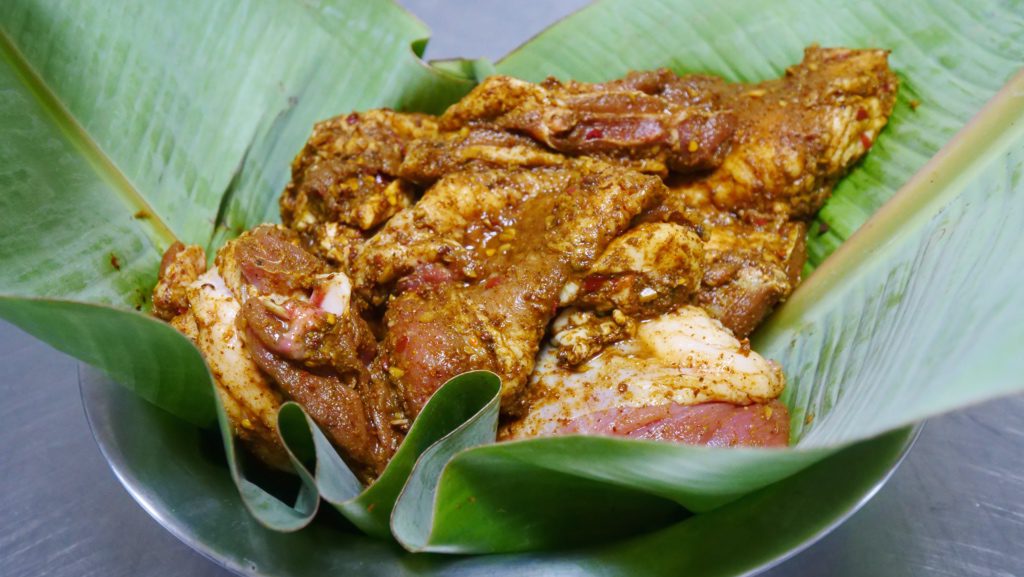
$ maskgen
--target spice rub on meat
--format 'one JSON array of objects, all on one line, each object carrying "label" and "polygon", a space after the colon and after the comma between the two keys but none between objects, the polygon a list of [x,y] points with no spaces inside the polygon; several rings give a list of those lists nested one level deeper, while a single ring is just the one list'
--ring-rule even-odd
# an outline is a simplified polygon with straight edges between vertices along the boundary
[{"label": "spice rub on meat", "polygon": [[887,122],[895,103],[898,80],[887,64],[888,51],[813,47],[806,48],[802,63],[790,67],[782,78],[755,84],[718,84],[713,88],[735,113],[736,127],[730,151],[718,168],[702,176],[674,176],[668,180],[669,192],[663,203],[645,215],[641,220],[687,222],[704,235],[706,261],[704,277],[697,302],[740,337],[750,334],[777,304],[787,298],[799,282],[805,258],[804,241],[807,221],[823,206],[836,182],[867,153]]},{"label": "spice rub on meat", "polygon": [[565,156],[548,150],[529,137],[508,132],[490,124],[475,124],[452,131],[444,131],[417,140],[411,143],[399,171],[401,177],[418,184],[429,185],[450,173],[476,169],[557,166],[567,161]]},{"label": "spice rub on meat", "polygon": [[[442,179],[429,189],[415,206],[392,219],[360,249],[353,263],[353,276],[357,289],[379,304],[392,293],[394,283],[417,268],[434,262],[444,267],[446,274],[462,279],[480,278],[485,264],[490,261],[487,250],[496,251],[517,236],[515,224],[517,214],[526,200],[544,193],[553,196],[567,186],[571,172],[564,169],[553,168],[536,170],[502,169],[454,172]],[[480,247],[488,241],[494,246]]]},{"label": "spice rub on meat", "polygon": [[[741,213],[749,211],[784,215],[792,219],[809,219],[821,208],[837,180],[869,150],[888,120],[895,102],[898,79],[888,66],[885,50],[858,50],[812,46],[806,49],[802,63],[789,67],[782,78],[754,84],[723,84],[717,88],[736,116],[736,126],[731,149],[718,168],[705,177],[693,181],[690,186],[704,190],[717,209]],[[667,202],[671,208],[686,208]]]},{"label": "spice rub on meat", "polygon": [[577,433],[610,435],[724,446],[785,446],[788,440],[788,414],[784,405],[775,400],[783,390],[784,380],[780,367],[750,350],[701,308],[685,306],[640,324],[634,335],[617,343],[578,369],[566,369],[557,359],[554,348],[547,346],[540,356],[526,393],[528,410],[524,417],[507,423],[500,432],[503,439],[515,439]]},{"label": "spice rub on meat", "polygon": [[[805,258],[804,241],[807,221],[823,206],[836,182],[867,153],[892,114],[899,80],[887,65],[888,51],[809,47],[801,63],[788,69],[783,78],[745,87],[733,86],[729,98],[739,120],[733,148],[720,167],[705,178],[674,188],[664,204],[671,209],[686,209],[678,201],[690,198],[699,224],[709,236],[706,250],[708,266],[698,302],[740,337],[751,333],[777,304],[786,299],[799,282]],[[730,215],[712,214],[698,198],[705,195],[716,209]]]},{"label": "spice rub on meat", "polygon": [[429,115],[401,113],[385,110],[374,110],[363,113],[351,113],[320,122],[314,128],[312,135],[292,165],[292,179],[280,198],[282,223],[301,234],[309,248],[342,267],[346,267],[354,248],[375,228],[415,201],[418,191],[412,183],[397,176],[407,147],[416,140],[436,132],[436,121]]},{"label": "spice rub on meat", "polygon": [[788,442],[788,413],[777,399],[785,384],[779,367],[750,350],[746,338],[800,282],[807,222],[824,203],[837,181],[869,151],[892,112],[898,81],[887,65],[887,51],[810,47],[782,78],[754,84],[732,84],[715,77],[648,70],[599,84],[550,79],[538,84],[501,76],[489,77],[440,117],[384,110],[346,114],[319,123],[292,166],[292,178],[279,201],[284,226],[263,225],[224,245],[209,271],[202,248],[175,245],[166,253],[154,297],[154,312],[193,340],[208,361],[235,434],[258,456],[275,467],[288,467],[276,429],[276,410],[288,398],[303,404],[362,480],[370,481],[382,471],[431,395],[448,379],[468,370],[487,369],[501,376],[502,440],[571,433],[612,435],[709,445],[783,446]]},{"label": "spice rub on meat", "polygon": [[734,121],[732,114],[721,106],[718,95],[703,89],[704,77],[681,78],[665,69],[653,72],[632,73],[623,79],[604,83],[564,82],[551,78],[538,85],[505,76],[490,76],[458,103],[449,108],[440,119],[441,130],[453,131],[477,124],[491,124],[514,133],[527,135],[549,148],[572,156],[585,155],[623,162],[641,171],[665,174],[668,170],[686,172],[717,167],[729,149]]},{"label": "spice rub on meat", "polygon": [[[560,292],[570,279],[588,269],[605,248],[645,208],[660,200],[665,188],[658,178],[595,161],[573,161],[560,168],[472,171],[448,176],[449,186],[431,188],[421,202],[435,202],[434,194],[462,193],[460,217],[475,213],[470,227],[460,220],[458,226],[446,229],[456,234],[461,252],[447,253],[448,261],[408,261],[417,269],[398,283],[398,293],[392,297],[385,314],[386,336],[384,344],[389,371],[404,394],[406,413],[416,415],[433,392],[449,378],[471,369],[488,369],[502,377],[502,409],[507,413],[515,412],[519,394],[530,374],[540,342],[558,308]],[[493,203],[483,191],[492,191],[503,201]],[[395,219],[386,228],[399,228],[403,223]]]},{"label": "spice rub on meat", "polygon": [[[194,278],[174,277],[173,282],[187,294],[186,310],[171,322],[193,339],[207,360],[234,433],[261,459],[276,468],[288,468],[288,460],[277,433],[277,409],[286,398],[299,402],[335,444],[354,471],[367,481],[379,474],[402,439],[402,430],[392,423],[403,416],[396,396],[374,365],[378,346],[362,314],[363,306],[343,272],[330,272],[325,262],[301,248],[298,234],[282,227],[263,225],[228,243],[216,253],[215,267]],[[202,252],[197,246],[175,251],[176,260]]]},{"label": "spice rub on meat", "polygon": [[[805,249],[806,222],[775,214],[749,213],[743,215],[718,209],[710,201],[705,190],[670,179],[665,203],[640,218],[645,221],[660,222],[664,220],[689,226],[701,236],[702,260],[700,267],[701,278],[693,294],[692,302],[700,305],[739,337],[747,337],[777,304],[789,296],[798,284],[806,256]],[[669,212],[664,209],[669,204],[686,206],[681,212]]]}]

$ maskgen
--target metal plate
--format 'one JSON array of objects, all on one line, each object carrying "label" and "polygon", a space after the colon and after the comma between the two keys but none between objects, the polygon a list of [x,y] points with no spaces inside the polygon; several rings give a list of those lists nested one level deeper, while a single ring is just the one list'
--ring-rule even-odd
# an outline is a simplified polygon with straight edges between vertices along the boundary
[{"label": "metal plate", "polygon": [[260,526],[244,510],[224,463],[215,436],[187,425],[129,392],[84,365],[79,378],[84,406],[97,444],[122,484],[145,510],[183,542],[217,563],[237,573],[254,576],[442,574],[449,575],[579,575],[599,571],[604,575],[670,575],[707,576],[750,575],[764,570],[801,551],[839,525],[878,491],[909,451],[920,428],[902,429],[849,448],[796,475],[722,508],[634,538],[589,549],[478,557],[410,554],[395,545],[364,537],[333,512],[323,511],[309,528],[290,534],[275,533]]}]

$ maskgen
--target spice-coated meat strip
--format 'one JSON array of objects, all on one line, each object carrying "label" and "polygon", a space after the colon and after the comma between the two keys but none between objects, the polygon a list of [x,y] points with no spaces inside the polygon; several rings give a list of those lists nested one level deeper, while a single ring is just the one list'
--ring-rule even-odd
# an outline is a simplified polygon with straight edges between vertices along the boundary
[{"label": "spice-coated meat strip", "polygon": [[[751,211],[780,214],[795,219],[810,218],[821,208],[836,182],[868,151],[887,122],[895,103],[898,79],[888,66],[888,52],[883,50],[858,50],[812,46],[806,49],[802,63],[788,68],[784,77],[755,84],[721,85],[722,97],[736,117],[736,129],[731,150],[719,167],[706,177],[693,180],[691,186],[703,190],[716,208],[733,212]],[[683,210],[687,196],[672,195],[665,201],[672,209]]]},{"label": "spice-coated meat strip", "polygon": [[595,84],[550,79],[536,84],[505,76],[493,76],[486,79],[469,94],[446,111],[438,123],[442,131],[455,131],[474,124],[485,123],[530,136],[550,148],[573,156],[587,155],[632,163],[647,161],[645,171],[665,173],[669,170],[685,172],[712,168],[720,164],[728,150],[734,126],[733,114],[719,105],[716,94],[702,89],[707,77],[680,78],[667,70],[645,73],[634,73],[621,80]]},{"label": "spice-coated meat strip", "polygon": [[[790,67],[782,78],[756,84],[708,84],[735,113],[737,123],[731,151],[718,168],[705,175],[672,176],[668,181],[669,191],[662,204],[643,216],[642,220],[689,224],[704,237],[704,277],[695,301],[742,338],[751,333],[780,301],[785,300],[798,284],[805,258],[804,239],[807,219],[822,207],[836,181],[864,156],[887,121],[895,102],[897,79],[887,65],[887,51],[809,48],[800,64]],[[581,294],[577,300],[586,301],[588,296]],[[653,303],[663,300],[651,295]]]},{"label": "spice-coated meat strip", "polygon": [[502,377],[502,409],[514,413],[518,396],[530,373],[541,340],[558,307],[560,293],[569,279],[587,270],[611,241],[628,227],[631,220],[665,192],[660,179],[591,160],[555,168],[506,170],[458,173],[447,178],[464,178],[469,191],[472,183],[487,182],[493,188],[520,186],[532,181],[525,194],[512,194],[517,199],[505,206],[499,218],[491,221],[494,228],[466,242],[477,259],[476,275],[437,274],[435,262],[424,266],[430,273],[415,272],[398,286],[405,291],[392,298],[385,313],[386,335],[384,347],[388,370],[403,394],[407,415],[416,415],[433,392],[449,378],[468,370],[488,368]]},{"label": "spice-coated meat strip", "polygon": [[[788,416],[785,406],[775,400],[784,387],[784,377],[778,365],[753,352],[701,308],[684,306],[641,324],[634,334],[620,340],[580,367],[568,368],[561,363],[555,347],[547,346],[541,353],[524,397],[525,415],[519,419],[506,422],[500,437],[514,439],[566,434],[594,434],[722,446],[786,446],[788,439]],[[566,313],[554,322],[556,333],[563,319],[573,313]]]},{"label": "spice-coated meat strip", "polygon": [[292,163],[292,179],[279,199],[282,223],[303,235],[308,247],[341,266],[346,266],[353,250],[367,234],[398,212],[414,203],[418,192],[412,183],[397,177],[409,143],[436,132],[436,121],[429,115],[401,113],[388,110],[373,110],[339,116],[318,123],[305,146]]}]

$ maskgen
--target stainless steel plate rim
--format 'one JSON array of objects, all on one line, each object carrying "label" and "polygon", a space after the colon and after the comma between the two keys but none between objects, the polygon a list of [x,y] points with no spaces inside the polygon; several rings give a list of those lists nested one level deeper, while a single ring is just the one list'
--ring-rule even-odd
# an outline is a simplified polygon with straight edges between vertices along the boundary
[{"label": "stainless steel plate rim", "polygon": [[[111,382],[109,387],[89,386],[86,381],[96,381],[96,376],[83,376],[83,367],[87,373],[95,373],[94,369],[79,365],[80,394],[88,423],[97,446],[118,480],[133,499],[160,525],[179,540],[201,555],[217,565],[242,576],[268,576],[272,574],[263,572],[254,564],[240,563],[229,555],[197,537],[191,527],[172,512],[161,507],[152,487],[148,486],[137,477],[121,453],[116,450],[107,424],[98,421],[106,403],[111,403],[111,387],[119,387]],[[760,563],[739,575],[755,575],[768,570],[801,553],[840,526],[877,494],[903,461],[915,443],[922,428],[920,424],[915,426],[899,452],[889,465],[857,499],[797,545],[762,559]]]}]

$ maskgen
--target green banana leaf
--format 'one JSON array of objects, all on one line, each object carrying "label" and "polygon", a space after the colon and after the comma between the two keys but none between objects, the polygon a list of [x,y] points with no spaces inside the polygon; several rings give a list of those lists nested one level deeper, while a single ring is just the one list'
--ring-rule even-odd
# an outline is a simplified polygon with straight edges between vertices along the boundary
[{"label": "green banana leaf", "polygon": [[[606,438],[570,437],[492,445],[496,415],[493,377],[477,373],[453,379],[432,400],[399,455],[377,483],[363,492],[325,439],[295,404],[281,409],[280,424],[302,486],[289,504],[245,478],[244,461],[224,434],[232,475],[248,508],[265,524],[281,530],[296,530],[312,519],[321,496],[370,535],[392,536],[411,551],[490,552],[566,546],[614,537],[716,507],[796,472],[847,445],[946,410],[1022,389],[1024,313],[1012,300],[1024,269],[1024,121],[1024,79],[1017,77],[955,140],[949,141],[1017,71],[1024,59],[1024,10],[1015,2],[772,2],[643,1],[604,0],[559,23],[498,63],[451,62],[429,67],[420,60],[426,29],[389,1],[248,2],[230,6],[191,1],[168,7],[82,0],[47,3],[14,0],[0,14],[0,229],[0,315],[59,348],[97,366],[153,403],[193,423],[210,424],[219,415],[208,372],[194,348],[167,326],[131,309],[145,310],[162,250],[176,239],[213,248],[244,229],[276,217],[276,197],[287,181],[289,164],[317,118],[381,106],[437,113],[491,70],[535,80],[548,74],[594,81],[657,65],[749,81],[778,76],[808,44],[886,47],[902,84],[894,118],[861,166],[841,183],[807,239],[814,274],[758,335],[754,347],[782,363],[789,381],[784,399],[792,410],[795,447],[782,450],[710,449]],[[854,236],[855,231],[900,188],[901,193]]]}]

